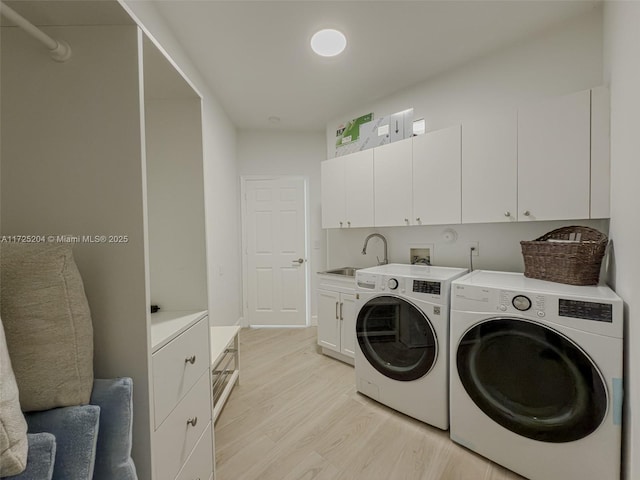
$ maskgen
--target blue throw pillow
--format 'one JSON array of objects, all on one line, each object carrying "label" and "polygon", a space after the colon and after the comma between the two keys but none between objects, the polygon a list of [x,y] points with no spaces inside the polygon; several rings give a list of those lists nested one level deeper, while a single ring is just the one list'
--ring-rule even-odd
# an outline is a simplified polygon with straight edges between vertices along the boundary
[{"label": "blue throw pillow", "polygon": [[52,480],[91,480],[93,475],[100,414],[100,407],[91,405],[58,408],[39,412],[24,413],[28,426],[28,433],[36,433],[47,432],[55,435],[56,445],[55,463]]},{"label": "blue throw pillow", "polygon": [[94,475],[93,480],[137,480],[137,475],[134,463],[131,457],[132,441],[132,418],[133,414],[132,393],[132,378],[118,378],[116,379],[95,379],[90,403],[100,407],[101,411]]},{"label": "blue throw pillow", "polygon": [[28,447],[28,452],[26,469],[18,475],[1,478],[8,480],[51,480],[53,475],[56,450],[56,441],[54,436],[49,433],[36,433],[27,435]]}]

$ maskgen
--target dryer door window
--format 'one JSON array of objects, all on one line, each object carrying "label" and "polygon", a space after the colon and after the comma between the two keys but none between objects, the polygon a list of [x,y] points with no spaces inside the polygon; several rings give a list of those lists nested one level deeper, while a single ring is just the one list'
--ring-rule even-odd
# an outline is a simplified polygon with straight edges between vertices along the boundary
[{"label": "dryer door window", "polygon": [[539,441],[557,443],[574,441],[587,436],[595,430],[603,421],[607,408],[606,386],[597,368],[584,351],[562,334],[539,324],[514,318],[495,318],[479,324],[465,333],[458,346],[456,356],[458,374],[464,387],[471,398],[483,412],[499,424],[517,434]]},{"label": "dryer door window", "polygon": [[401,381],[410,381],[418,379],[427,374],[434,364],[437,356],[437,342],[435,333],[428,318],[418,307],[403,299],[392,296],[380,296],[370,300],[360,309],[356,325],[357,339],[361,350],[371,365],[382,374],[390,378]]}]

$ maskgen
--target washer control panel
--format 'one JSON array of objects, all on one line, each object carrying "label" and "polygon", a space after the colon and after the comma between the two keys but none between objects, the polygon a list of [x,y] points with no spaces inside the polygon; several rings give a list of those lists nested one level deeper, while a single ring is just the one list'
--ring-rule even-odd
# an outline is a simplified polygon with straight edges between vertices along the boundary
[{"label": "washer control panel", "polygon": [[444,282],[419,278],[414,278],[397,275],[384,275],[372,273],[360,270],[356,272],[356,288],[361,291],[378,292],[386,292],[400,295],[405,294],[415,298],[436,300],[447,294]]},{"label": "washer control panel", "polygon": [[423,293],[435,295],[441,295],[441,283],[436,281],[418,280],[414,278],[412,291],[418,293]]}]

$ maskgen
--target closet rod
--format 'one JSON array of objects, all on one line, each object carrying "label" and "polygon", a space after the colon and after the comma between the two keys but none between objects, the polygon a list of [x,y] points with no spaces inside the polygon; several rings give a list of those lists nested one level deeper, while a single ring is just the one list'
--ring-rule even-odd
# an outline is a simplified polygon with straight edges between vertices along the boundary
[{"label": "closet rod", "polygon": [[45,45],[49,50],[52,57],[55,61],[61,62],[65,62],[71,58],[71,48],[65,41],[53,39],[1,1],[0,1],[0,13],[21,28],[27,33],[35,38]]}]

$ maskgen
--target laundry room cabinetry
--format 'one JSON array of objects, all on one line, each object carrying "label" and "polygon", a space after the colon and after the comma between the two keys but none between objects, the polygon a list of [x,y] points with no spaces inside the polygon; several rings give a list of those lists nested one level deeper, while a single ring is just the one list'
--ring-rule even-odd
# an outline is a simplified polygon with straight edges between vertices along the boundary
[{"label": "laundry room cabinetry", "polygon": [[373,150],[371,149],[323,161],[321,167],[322,228],[336,228],[365,227],[373,225],[374,219],[374,183]]},{"label": "laundry room cabinetry", "polygon": [[518,153],[517,148],[517,110],[511,109],[490,113],[464,122],[462,128],[462,223],[487,223],[512,222],[517,220],[518,205],[517,174]]},{"label": "laundry room cabinetry", "polygon": [[155,478],[159,480],[172,480],[185,477],[181,472],[195,471],[200,478],[209,478],[213,472],[211,388],[209,374],[209,326],[206,312],[185,312],[181,313],[159,313],[154,316],[152,326],[152,366],[154,401],[154,428]]},{"label": "laundry room cabinetry", "polygon": [[355,279],[351,277],[344,277],[328,274],[318,274],[319,286],[317,293],[318,317],[318,344],[324,353],[328,355],[353,365],[354,361],[356,336],[355,332],[356,308]]},{"label": "laundry room cabinetry", "polygon": [[464,122],[462,136],[462,223],[488,223],[499,222],[604,218],[609,217],[609,96],[607,87],[599,87],[564,96],[553,98],[519,109],[496,111]]},{"label": "laundry room cabinetry", "polygon": [[373,149],[374,163],[374,206],[375,218],[374,225],[377,227],[411,225],[413,204],[412,179],[413,171],[412,167],[413,145],[413,139],[410,138],[381,146]]},{"label": "laundry room cabinetry", "polygon": [[460,223],[461,219],[461,127],[458,125],[413,137],[412,173],[413,181],[413,213],[411,223],[417,225],[450,224]]},{"label": "laundry room cabinetry", "polygon": [[519,109],[518,115],[518,221],[572,219],[590,218],[590,91],[586,90],[566,96],[550,99]]},{"label": "laundry room cabinetry", "polygon": [[[209,374],[208,328],[197,339],[196,365],[203,365],[205,373],[193,372],[176,396],[162,389],[177,384],[153,378],[158,371],[153,362],[172,342],[156,351],[155,334],[158,316],[182,311],[201,312],[208,310],[206,264],[201,97],[117,1],[100,1],[100,16],[88,2],[78,1],[61,8],[56,2],[36,2],[22,12],[20,1],[14,6],[17,12],[35,19],[50,19],[42,29],[53,38],[64,40],[71,45],[72,57],[67,63],[55,62],[19,28],[3,25],[1,29],[1,145],[0,228],[2,235],[65,235],[105,239],[99,242],[75,242],[73,255],[80,271],[91,312],[94,335],[94,373],[97,378],[132,377],[134,389],[132,455],[140,479],[175,478],[188,461],[186,457],[167,470],[164,438],[178,438],[187,428],[186,420],[173,415],[186,400],[203,408],[184,455],[209,450],[205,455],[213,462],[213,431],[207,428],[211,414],[211,392]],[[165,336],[178,342],[188,331],[179,327]],[[191,368],[184,358],[179,359],[179,369]],[[160,313],[151,313],[151,304],[160,305]],[[206,316],[198,321],[207,324]]]}]

